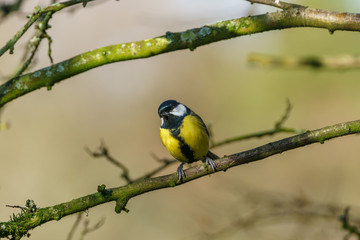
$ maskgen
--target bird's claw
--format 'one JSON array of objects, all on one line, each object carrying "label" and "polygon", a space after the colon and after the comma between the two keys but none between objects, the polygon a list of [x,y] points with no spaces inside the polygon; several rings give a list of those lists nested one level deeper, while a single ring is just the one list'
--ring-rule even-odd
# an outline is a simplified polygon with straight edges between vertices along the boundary
[{"label": "bird's claw", "polygon": [[213,171],[214,173],[216,169],[216,166],[214,162],[211,158],[207,157],[206,158],[205,163],[211,167]]},{"label": "bird's claw", "polygon": [[183,175],[185,179],[186,176],[185,173],[183,169],[183,162],[182,165],[181,163],[177,169],[177,176],[179,181],[180,181],[183,179]]}]

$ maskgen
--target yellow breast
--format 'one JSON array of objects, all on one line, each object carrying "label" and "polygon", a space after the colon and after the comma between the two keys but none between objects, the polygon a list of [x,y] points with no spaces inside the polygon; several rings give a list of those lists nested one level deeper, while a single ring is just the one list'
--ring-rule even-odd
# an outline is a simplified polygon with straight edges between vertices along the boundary
[{"label": "yellow breast", "polygon": [[209,147],[209,137],[205,128],[202,121],[196,116],[192,115],[189,115],[184,118],[180,132],[180,136],[190,148],[193,151],[195,160],[200,160],[204,159],[208,151]]},{"label": "yellow breast", "polygon": [[[209,147],[209,138],[206,130],[201,120],[197,116],[193,115],[188,115],[183,119],[178,136],[173,136],[170,130],[161,128],[160,131],[160,137],[164,146],[165,146],[171,155],[179,161],[186,162],[200,160],[204,159],[208,151]],[[186,144],[190,149],[194,159],[190,159],[185,156],[181,149],[181,144]]]},{"label": "yellow breast", "polygon": [[172,135],[169,129],[160,128],[160,137],[163,144],[172,156],[176,159],[183,162],[188,162],[187,158],[183,155],[181,151],[180,144],[179,140],[172,136]]}]

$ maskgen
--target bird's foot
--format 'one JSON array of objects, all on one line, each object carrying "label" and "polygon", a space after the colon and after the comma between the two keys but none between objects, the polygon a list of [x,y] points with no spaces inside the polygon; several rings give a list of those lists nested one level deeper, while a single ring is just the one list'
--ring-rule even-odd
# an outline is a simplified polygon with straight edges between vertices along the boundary
[{"label": "bird's foot", "polygon": [[183,175],[185,179],[186,176],[185,173],[183,169],[183,164],[185,163],[182,163],[182,165],[181,163],[177,169],[177,176],[179,181],[180,181],[183,179]]},{"label": "bird's foot", "polygon": [[206,158],[205,163],[211,167],[213,171],[214,173],[216,169],[216,166],[214,162],[211,158],[207,157]]}]

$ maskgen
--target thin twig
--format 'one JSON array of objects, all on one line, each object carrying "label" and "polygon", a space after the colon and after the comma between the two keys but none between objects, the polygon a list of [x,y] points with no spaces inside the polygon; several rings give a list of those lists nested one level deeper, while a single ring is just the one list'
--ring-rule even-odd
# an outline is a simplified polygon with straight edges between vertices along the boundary
[{"label": "thin twig", "polygon": [[48,39],[49,45],[48,44],[50,62],[53,63],[53,60],[51,56],[51,45],[52,41],[51,37],[47,34],[46,30],[50,27],[48,23],[52,16],[53,12],[49,12],[40,19],[40,17],[36,26],[37,31],[31,39],[28,44],[27,52],[26,50],[23,57],[23,63],[14,75],[15,77],[21,75],[28,67],[30,65],[41,42],[44,38]]},{"label": "thin twig", "polygon": [[146,179],[154,176],[158,173],[162,171],[162,170],[175,163],[178,162],[177,160],[173,159],[162,159],[158,158],[155,154],[151,154],[154,159],[162,164],[158,167],[144,175],[134,180],[134,182],[137,182],[143,179]]},{"label": "thin twig", "polygon": [[85,147],[85,151],[89,153],[92,156],[96,158],[103,157],[104,157],[110,162],[121,169],[123,171],[121,175],[127,183],[131,183],[134,181],[130,178],[129,173],[129,171],[127,167],[125,165],[118,161],[110,155],[108,149],[105,145],[104,141],[101,141],[100,145],[97,152],[96,151],[92,152],[88,147]]},{"label": "thin twig", "polygon": [[287,119],[289,118],[291,110],[292,110],[292,106],[290,101],[288,98],[286,101],[286,107],[285,111],[283,115],[275,124],[274,128],[281,128]]},{"label": "thin twig", "polygon": [[344,239],[348,239],[351,235],[355,235],[360,240],[360,228],[357,227],[357,226],[350,224],[349,219],[349,214],[350,208],[348,207],[346,208],[345,209],[343,215],[339,216],[339,220],[342,224],[342,228],[348,232],[348,235],[345,236]]},{"label": "thin twig", "polygon": [[74,234],[81,221],[83,212],[81,212],[77,214],[77,217],[69,233],[68,232],[67,240],[72,240]]},{"label": "thin twig", "polygon": [[121,175],[127,183],[131,183],[136,182],[140,180],[152,177],[170,165],[174,164],[173,163],[177,162],[176,160],[166,159],[161,159],[156,156],[157,155],[151,154],[154,159],[161,164],[160,166],[142,176],[139,177],[133,180],[130,176],[128,168],[123,164],[110,155],[108,149],[105,145],[104,141],[102,140],[99,147],[98,146],[98,151],[92,151],[87,147],[85,147],[85,151],[89,153],[89,155],[90,155],[96,158],[101,157],[105,157],[105,158],[116,166],[120,168],[123,172]]},{"label": "thin twig", "polygon": [[[98,229],[102,226],[103,226],[105,222],[105,218],[102,218],[94,225],[90,227],[89,226],[90,222],[89,220],[85,220],[84,223],[84,227],[82,231],[81,232],[79,240],[80,238],[80,240],[84,239],[85,235]],[[77,217],[67,237],[67,240],[72,240],[73,237],[75,232],[79,225],[82,220],[83,214],[83,212],[80,212],[77,216]]]},{"label": "thin twig", "polygon": [[6,207],[13,208],[17,208],[23,210],[27,210],[27,207],[23,207],[18,205],[6,205]]},{"label": "thin twig", "polygon": [[235,142],[249,139],[254,138],[260,138],[265,136],[269,136],[273,135],[277,133],[295,133],[297,134],[305,132],[305,130],[293,128],[283,127],[283,125],[288,118],[291,110],[291,104],[289,100],[287,100],[287,106],[285,112],[278,121],[274,124],[274,128],[269,130],[266,130],[248,134],[243,135],[226,139],[212,144],[211,147],[212,148],[218,147],[223,145]]},{"label": "thin twig", "polygon": [[86,220],[84,223],[84,227],[83,231],[82,231],[80,236],[80,240],[83,240],[86,234],[90,233],[97,230],[98,229],[103,226],[105,222],[105,218],[103,218],[101,219],[94,225],[90,227],[89,228],[90,221]]},{"label": "thin twig", "polygon": [[[277,192],[269,192],[262,190],[256,190],[251,185],[251,189],[247,186],[242,186],[242,192],[240,201],[245,204],[244,209],[246,209],[247,214],[243,214],[244,211],[240,210],[241,213],[232,220],[230,224],[219,230],[211,233],[201,233],[206,235],[207,239],[223,239],[225,235],[229,236],[233,233],[256,226],[260,224],[278,224],[281,220],[289,223],[289,218],[296,220],[298,219],[303,224],[308,224],[315,228],[318,226],[313,226],[313,221],[303,221],[305,217],[313,219],[316,218],[331,221],[335,221],[339,213],[343,211],[343,206],[337,204],[331,203],[316,202],[302,195],[290,195]],[[356,218],[355,222],[360,223],[360,218]],[[307,239],[300,235],[298,239]]]},{"label": "thin twig", "polygon": [[304,8],[305,7],[300,5],[288,3],[276,0],[245,0],[253,4],[255,3],[260,4],[267,5],[282,9],[297,8],[302,7],[300,8]]},{"label": "thin twig", "polygon": [[34,23],[44,14],[46,14],[50,12],[52,14],[61,10],[64,8],[77,4],[82,3],[85,1],[87,2],[91,1],[95,1],[93,0],[72,0],[60,3],[55,3],[51,5],[44,8],[39,7],[35,7],[34,12],[29,16],[29,20],[0,50],[0,56],[2,56],[8,49],[10,52],[10,54],[12,54],[14,50],[14,46],[16,43],[23,35],[32,25]]}]

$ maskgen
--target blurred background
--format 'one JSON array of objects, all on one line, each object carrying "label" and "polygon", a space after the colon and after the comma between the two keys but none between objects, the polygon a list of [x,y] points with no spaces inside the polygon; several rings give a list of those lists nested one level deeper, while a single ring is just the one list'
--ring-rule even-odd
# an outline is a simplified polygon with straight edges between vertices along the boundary
[{"label": "blurred background", "polygon": [[[160,165],[150,154],[163,158],[171,158],[159,139],[158,105],[166,99],[175,99],[187,105],[202,117],[206,123],[211,123],[215,141],[271,128],[284,112],[288,98],[294,107],[285,126],[304,129],[315,129],[342,122],[359,119],[360,110],[359,95],[359,71],[316,70],[308,68],[290,69],[256,66],[247,63],[247,55],[252,52],[288,56],[359,54],[360,33],[336,31],[332,36],[326,29],[300,28],[269,32],[236,38],[200,47],[193,51],[186,50],[169,53],[146,59],[116,63],[94,69],[61,82],[48,91],[44,88],[33,92],[11,102],[2,109],[0,121],[9,123],[9,128],[0,134],[0,221],[8,221],[10,215],[18,210],[5,207],[5,205],[25,205],[26,199],[32,199],[40,207],[50,206],[96,192],[97,186],[101,184],[111,187],[124,185],[120,170],[104,159],[94,158],[85,152],[84,147],[96,150],[103,138],[111,155],[127,166],[133,178],[140,177]],[[305,218],[291,213],[298,201],[304,203],[316,203],[322,206],[350,206],[355,209],[359,202],[359,136],[353,135],[294,150],[257,162],[237,167],[225,172],[220,172],[178,187],[151,192],[131,199],[126,207],[131,211],[119,215],[114,212],[115,203],[109,203],[90,209],[83,217],[93,225],[105,217],[105,224],[84,239],[239,239],[239,237],[265,239],[340,239],[346,234],[336,218]],[[97,1],[89,3],[85,9],[79,5],[54,14],[48,32],[53,39],[52,54],[56,63],[81,53],[104,46],[146,39],[162,35],[167,31],[180,31],[224,20],[273,11],[277,9],[237,0],[133,1]],[[52,2],[31,0],[24,3],[20,12],[0,19],[0,45],[4,45],[26,21],[26,17],[38,3],[44,6]],[[32,239],[65,239],[76,219],[74,215],[44,225],[30,232]],[[13,56],[6,53],[0,58],[0,74],[2,82],[6,81],[18,65],[23,51],[32,35],[30,30],[16,46]],[[299,0],[291,2],[332,11],[360,12],[360,3],[356,1],[342,1]],[[291,135],[279,134],[275,136],[234,143],[213,150],[220,156],[247,150]],[[45,39],[39,49],[32,71],[50,65]],[[166,169],[160,175],[176,172],[177,164]],[[84,225],[80,225],[73,239],[77,239]],[[313,212],[317,212],[321,207],[314,207]]]}]

